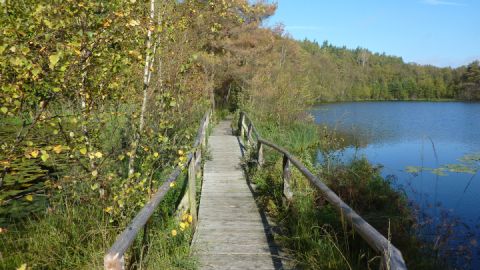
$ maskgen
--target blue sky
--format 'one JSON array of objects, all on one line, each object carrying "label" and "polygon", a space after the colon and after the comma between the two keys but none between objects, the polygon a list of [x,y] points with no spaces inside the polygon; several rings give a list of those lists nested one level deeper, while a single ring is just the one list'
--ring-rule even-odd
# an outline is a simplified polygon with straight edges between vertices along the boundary
[{"label": "blue sky", "polygon": [[480,0],[309,0],[278,0],[278,9],[275,15],[267,21],[268,26],[283,22],[287,31],[296,39],[302,39],[306,38],[322,42],[326,40],[335,45],[351,48],[362,47],[377,52],[400,56],[407,62],[415,62],[421,64],[430,64],[438,66],[450,66],[455,67],[466,64],[476,59],[480,59]]}]

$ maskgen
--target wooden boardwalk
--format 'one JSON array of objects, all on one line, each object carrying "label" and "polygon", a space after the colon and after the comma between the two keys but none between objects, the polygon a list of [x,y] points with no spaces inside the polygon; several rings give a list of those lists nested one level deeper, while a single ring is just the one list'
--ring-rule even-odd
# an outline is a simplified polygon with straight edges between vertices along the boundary
[{"label": "wooden boardwalk", "polygon": [[198,224],[193,243],[193,252],[199,259],[200,269],[284,269],[278,255],[278,249],[273,243],[266,217],[259,210],[240,164],[242,154],[238,138],[232,135],[230,121],[222,121],[214,129],[208,141],[210,160],[206,161],[204,168],[204,177],[198,216]]}]

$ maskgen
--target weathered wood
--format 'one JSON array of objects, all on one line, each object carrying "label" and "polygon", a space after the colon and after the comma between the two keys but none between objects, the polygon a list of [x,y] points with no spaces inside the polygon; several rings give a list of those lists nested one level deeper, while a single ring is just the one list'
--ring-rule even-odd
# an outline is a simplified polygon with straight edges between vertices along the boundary
[{"label": "weathered wood", "polygon": [[[229,122],[223,120],[214,130],[208,141],[212,158],[205,163],[197,229],[195,233],[192,249],[194,253],[199,259],[201,269],[276,269],[273,263],[274,259],[271,250],[276,247],[269,243],[267,231],[268,226],[260,214],[252,193],[249,188],[240,163],[242,156],[237,138],[231,134],[225,134],[229,126]],[[222,259],[228,257],[228,260]]]},{"label": "weathered wood", "polygon": [[242,139],[244,135],[244,126],[245,116],[244,112],[240,112],[238,125],[239,135]]},{"label": "weathered wood", "polygon": [[104,258],[104,267],[108,270],[117,270],[124,269],[125,260],[124,259],[124,255],[126,251],[132,244],[141,228],[145,225],[148,220],[153,213],[155,209],[167,193],[170,188],[170,184],[177,179],[181,172],[180,168],[178,166],[165,182],[152,197],[150,201],[144,206],[126,229],[117,237],[116,241],[107,252]]},{"label": "weathered wood", "polygon": [[257,159],[258,165],[259,167],[263,166],[264,162],[263,145],[261,142],[257,142]]},{"label": "weathered wood", "polygon": [[199,147],[196,151],[195,158],[196,156],[195,165],[195,173],[197,177],[201,177],[201,170],[202,152],[200,148]]},{"label": "weathered wood", "polygon": [[196,152],[194,152],[193,158],[189,165],[188,170],[188,192],[190,215],[192,215],[192,228],[196,228],[195,227],[197,223],[197,213],[196,192],[196,161],[195,163],[196,157]]},{"label": "weathered wood", "polygon": [[[115,242],[106,253],[104,257],[104,268],[108,270],[121,270],[125,269],[125,260],[124,255],[127,250],[132,244],[138,233],[145,225],[153,213],[155,209],[163,199],[171,187],[171,183],[177,180],[182,170],[178,165],[152,197],[148,203],[142,208],[128,226],[117,238]],[[198,153],[200,145],[203,141],[208,127],[211,113],[210,109],[204,116],[198,130],[197,135],[192,148],[194,153]],[[193,178],[195,178],[195,164],[198,163],[194,154],[190,153],[187,159],[187,164],[193,167]],[[196,205],[193,212],[195,213],[194,218],[196,222]],[[180,202],[180,207],[185,204],[184,202]],[[189,194],[192,189],[189,185]],[[196,192],[195,188],[193,190],[194,194]],[[192,203],[190,203],[190,207],[192,208]],[[189,196],[194,197],[195,194]]]},{"label": "weathered wood", "polygon": [[247,132],[246,139],[248,145],[252,145],[252,129],[253,125],[250,123],[249,123],[247,128]]},{"label": "weathered wood", "polygon": [[201,132],[201,145],[202,149],[205,149],[206,145],[206,141],[207,137],[208,128],[210,121],[210,112],[208,112],[205,117],[205,119],[203,123],[203,128]]},{"label": "weathered wood", "polygon": [[263,139],[259,139],[259,142],[268,146],[285,155],[295,167],[319,190],[320,190],[327,200],[342,214],[357,233],[376,251],[381,254],[383,261],[388,263],[388,269],[396,270],[407,269],[401,252],[395,247],[381,234],[338,197],[332,190],[314,175],[299,161],[287,151],[281,147]]},{"label": "weathered wood", "polygon": [[289,158],[285,155],[283,157],[283,171],[282,175],[283,181],[283,193],[285,197],[288,201],[292,200],[293,196],[293,192],[291,188],[291,182],[290,184],[291,179],[290,162]]},{"label": "weathered wood", "polygon": [[332,190],[313,174],[299,161],[287,151],[283,148],[261,138],[252,122],[244,112],[242,112],[242,121],[238,124],[243,126],[245,121],[252,126],[252,131],[256,138],[257,150],[257,160],[260,167],[264,162],[262,145],[266,145],[284,155],[283,162],[283,166],[284,194],[287,199],[292,196],[290,181],[285,181],[285,179],[290,180],[291,175],[290,168],[290,163],[294,165],[310,182],[314,186],[321,191],[325,197],[347,221],[352,227],[369,245],[372,248],[382,256],[382,268],[392,270],[402,270],[407,268],[401,252],[395,247],[381,234],[338,197]]}]

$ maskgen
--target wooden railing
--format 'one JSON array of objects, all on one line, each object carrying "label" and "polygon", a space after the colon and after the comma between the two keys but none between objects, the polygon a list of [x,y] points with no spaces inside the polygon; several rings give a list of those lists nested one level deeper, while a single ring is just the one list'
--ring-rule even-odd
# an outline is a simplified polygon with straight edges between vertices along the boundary
[{"label": "wooden railing", "polygon": [[[128,226],[117,238],[115,242],[106,253],[104,257],[104,268],[108,270],[121,270],[125,269],[125,254],[134,241],[140,231],[148,221],[156,208],[163,199],[171,187],[171,183],[175,181],[180,175],[183,167],[177,166],[174,170],[151,198],[149,202],[141,209]],[[206,139],[207,131],[210,121],[212,112],[208,111],[204,116],[202,120],[193,146],[191,152],[187,155],[188,175],[188,179],[187,188],[181,201],[178,207],[183,209],[188,208],[192,217],[192,226],[194,229],[197,219],[196,188],[196,176],[201,164],[201,153],[206,144]]]},{"label": "wooden railing", "polygon": [[283,181],[283,193],[287,200],[291,200],[294,194],[291,188],[291,173],[290,169],[291,165],[295,166],[309,181],[315,187],[319,190],[330,204],[344,217],[348,223],[369,245],[374,250],[381,255],[381,269],[396,270],[400,270],[407,269],[405,262],[401,253],[395,246],[373,227],[360,216],[355,211],[339,198],[337,194],[334,192],[316,176],[309,171],[305,166],[285,149],[269,141],[262,139],[252,122],[244,112],[240,112],[238,127],[241,137],[245,138],[246,144],[256,150],[255,151],[258,165],[261,167],[264,163],[263,146],[268,146],[283,155],[283,171],[282,175]]}]

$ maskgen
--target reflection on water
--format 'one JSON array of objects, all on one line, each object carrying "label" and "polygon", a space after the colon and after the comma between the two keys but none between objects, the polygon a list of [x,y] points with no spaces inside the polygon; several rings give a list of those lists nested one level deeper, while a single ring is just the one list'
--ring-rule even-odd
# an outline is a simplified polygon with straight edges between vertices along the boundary
[{"label": "reflection on water", "polygon": [[[364,155],[374,164],[380,164],[384,167],[382,172],[385,177],[394,177],[400,188],[404,189],[409,198],[414,202],[419,211],[420,222],[426,225],[421,230],[422,235],[434,241],[439,245],[444,245],[444,254],[450,255],[453,261],[462,256],[458,263],[462,263],[471,259],[473,269],[480,269],[480,262],[478,242],[480,241],[480,175],[450,172],[443,176],[424,171],[410,173],[405,170],[408,166],[436,168],[446,164],[459,164],[459,159],[468,154],[480,153],[480,103],[449,102],[445,103],[423,102],[358,102],[356,103],[339,103],[322,105],[312,111],[317,123],[326,125],[348,135],[359,147],[347,148],[343,158],[348,159]],[[450,236],[446,238],[437,238],[438,232]]]},{"label": "reflection on water", "polygon": [[[39,212],[44,210],[47,204],[47,198],[44,191],[44,181],[55,176],[59,173],[54,170],[52,164],[43,163],[36,159],[30,159],[20,156],[10,161],[6,167],[5,176],[0,186],[0,227],[7,227],[27,217],[33,213]],[[12,140],[16,135],[16,129],[19,127],[10,123],[0,121],[0,141],[5,140]],[[5,160],[4,152],[0,152],[0,161]],[[4,167],[4,163],[0,168],[0,173],[3,173]],[[57,161],[64,162],[64,159],[58,158]],[[30,138],[28,139],[36,140],[36,138]],[[27,195],[32,196],[28,199]],[[39,141],[38,145],[42,144]]]}]

